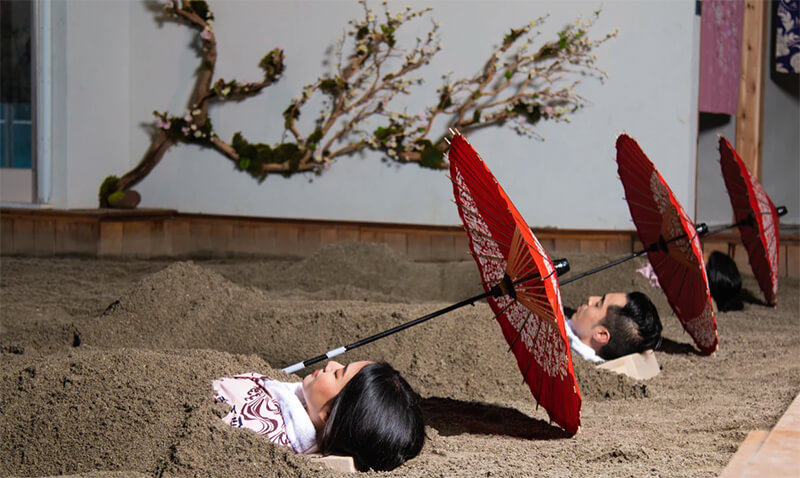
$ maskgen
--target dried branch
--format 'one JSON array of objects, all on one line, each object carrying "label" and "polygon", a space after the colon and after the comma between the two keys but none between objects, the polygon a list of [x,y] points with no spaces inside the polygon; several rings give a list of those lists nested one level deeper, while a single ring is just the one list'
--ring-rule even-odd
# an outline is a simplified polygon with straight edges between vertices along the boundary
[{"label": "dried branch", "polygon": [[[509,31],[478,72],[470,77],[453,80],[450,73],[444,74],[437,104],[413,115],[394,106],[397,95],[409,95],[422,80],[409,75],[430,63],[441,48],[438,23],[432,23],[426,35],[417,38],[413,50],[404,50],[397,43],[396,32],[407,23],[424,18],[432,9],[415,10],[409,7],[398,13],[391,12],[385,0],[381,18],[362,0],[363,17],[349,20],[349,29],[335,44],[334,54],[337,60],[332,72],[305,86],[283,111],[285,129],[291,141],[277,144],[251,143],[237,132],[229,143],[216,136],[208,116],[209,102],[238,101],[255,95],[279,79],[284,67],[284,56],[280,49],[271,50],[259,63],[265,74],[262,81],[241,83],[236,80],[212,79],[217,56],[213,14],[204,0],[167,0],[167,12],[200,32],[202,64],[184,116],[155,111],[157,133],[139,165],[120,179],[110,178],[104,184],[105,191],[124,190],[133,186],[151,171],[171,146],[179,142],[192,143],[215,149],[234,163],[237,168],[247,172],[261,181],[271,174],[320,173],[338,158],[366,149],[381,151],[392,161],[403,163],[413,162],[428,168],[448,167],[442,153],[448,148],[439,135],[432,136],[436,118],[446,117],[445,126],[467,131],[477,128],[511,125],[518,133],[541,139],[533,128],[541,120],[565,122],[584,105],[584,100],[575,91],[575,76],[588,74],[602,80],[606,76],[595,64],[594,49],[617,34],[612,33],[599,40],[589,40],[587,32],[594,24],[599,12],[589,21],[577,21],[560,31],[557,39],[543,43],[537,50],[531,48],[541,34],[536,29],[545,21],[544,17]],[[303,132],[297,125],[301,112],[316,94],[324,98],[312,132]],[[367,127],[373,119],[379,124],[373,130]]]}]

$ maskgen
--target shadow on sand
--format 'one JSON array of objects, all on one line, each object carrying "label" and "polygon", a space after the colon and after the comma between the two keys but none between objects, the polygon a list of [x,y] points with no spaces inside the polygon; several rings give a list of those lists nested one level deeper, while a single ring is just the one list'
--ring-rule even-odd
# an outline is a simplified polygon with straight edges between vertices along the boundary
[{"label": "shadow on sand", "polygon": [[447,398],[431,397],[422,400],[421,404],[426,423],[437,430],[440,435],[449,436],[464,434],[499,435],[505,435],[510,437],[530,439],[554,439],[569,438],[571,435],[557,426],[542,420],[532,418],[515,409],[483,403],[473,402],[466,402]]}]

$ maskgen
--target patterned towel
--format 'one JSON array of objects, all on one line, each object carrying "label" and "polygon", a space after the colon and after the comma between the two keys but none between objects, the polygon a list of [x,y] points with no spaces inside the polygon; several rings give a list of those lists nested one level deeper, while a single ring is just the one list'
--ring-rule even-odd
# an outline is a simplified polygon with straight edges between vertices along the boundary
[{"label": "patterned towel", "polygon": [[296,453],[312,453],[317,451],[316,440],[316,431],[305,409],[301,383],[288,383],[276,381],[256,373],[248,373],[229,378],[222,378],[214,381],[212,385],[216,393],[215,400],[230,405],[232,410],[221,420],[232,426],[249,429],[268,438],[272,442],[280,445],[292,446]]}]

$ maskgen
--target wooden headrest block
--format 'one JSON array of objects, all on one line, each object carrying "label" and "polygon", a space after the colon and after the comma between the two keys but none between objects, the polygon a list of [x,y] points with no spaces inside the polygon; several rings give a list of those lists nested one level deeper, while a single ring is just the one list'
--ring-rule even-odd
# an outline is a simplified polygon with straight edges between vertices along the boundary
[{"label": "wooden headrest block", "polygon": [[353,458],[349,456],[345,456],[331,455],[325,456],[318,454],[308,454],[308,458],[315,462],[318,462],[335,471],[342,472],[355,472],[357,471],[355,467]]},{"label": "wooden headrest block", "polygon": [[655,376],[660,372],[660,368],[655,356],[653,350],[647,350],[638,354],[632,354],[624,356],[598,364],[597,367],[626,375],[637,380],[642,380],[649,379]]}]

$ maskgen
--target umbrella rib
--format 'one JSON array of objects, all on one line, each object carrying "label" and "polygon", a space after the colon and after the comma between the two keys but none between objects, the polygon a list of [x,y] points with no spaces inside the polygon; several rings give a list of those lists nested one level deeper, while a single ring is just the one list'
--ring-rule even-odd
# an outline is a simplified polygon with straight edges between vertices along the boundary
[{"label": "umbrella rib", "polygon": [[499,311],[495,314],[494,319],[496,320],[507,311],[510,307],[516,303],[514,300],[511,300],[508,305],[505,306]]},{"label": "umbrella rib", "polygon": [[494,242],[503,246],[507,248],[509,248],[508,244],[499,240],[476,229],[465,226],[469,231],[471,233],[473,233],[482,237],[490,241]]},{"label": "umbrella rib", "polygon": [[492,260],[500,262],[506,262],[506,258],[499,256],[493,256],[486,254],[481,254],[473,252],[472,253],[473,256],[483,258],[488,260]]},{"label": "umbrella rib", "polygon": [[622,158],[622,164],[618,158],[618,172],[622,174],[623,172],[627,174],[634,175],[640,178],[649,180],[652,177],[655,167],[646,155],[642,154],[643,157],[635,158]]},{"label": "umbrella rib", "polygon": [[505,229],[509,228],[508,224],[502,224],[503,228],[495,227],[490,226],[485,217],[478,212],[470,210],[469,208],[463,207],[462,211],[474,219],[482,221],[483,223],[487,225],[487,228],[496,230],[495,232],[501,233],[508,238],[508,234],[501,229]]},{"label": "umbrella rib", "polygon": [[535,315],[532,311],[528,310],[528,314],[526,318],[523,323],[517,331],[517,333],[514,338],[509,344],[508,353],[512,350],[514,345],[521,335],[524,329],[527,324]]},{"label": "umbrella rib", "polygon": [[637,206],[643,208],[649,212],[652,212],[654,213],[658,210],[650,205],[646,205],[638,202],[632,199],[626,197],[626,201],[630,204],[636,205]]},{"label": "umbrella rib", "polygon": [[649,196],[652,196],[653,192],[650,188],[644,189],[637,187],[639,185],[635,185],[630,181],[627,182],[623,181],[623,186],[626,190],[629,188],[641,194]]},{"label": "umbrella rib", "polygon": [[[475,199],[478,191],[474,192],[470,189],[456,181],[457,180],[452,180],[452,183],[464,194],[470,198],[473,202],[477,204],[477,202]],[[460,206],[464,206],[463,202],[458,202]],[[474,214],[479,214],[479,212],[475,210]],[[485,200],[487,199],[482,199]]]}]

